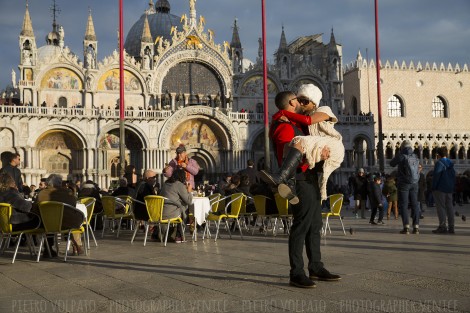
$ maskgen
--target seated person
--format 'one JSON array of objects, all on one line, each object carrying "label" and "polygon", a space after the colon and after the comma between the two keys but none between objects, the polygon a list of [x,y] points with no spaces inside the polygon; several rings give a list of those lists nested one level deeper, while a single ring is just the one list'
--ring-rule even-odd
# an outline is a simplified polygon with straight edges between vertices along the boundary
[{"label": "seated person", "polygon": [[[185,170],[181,168],[176,168],[173,172],[172,176],[162,185],[161,195],[170,201],[165,201],[162,216],[163,219],[169,219],[178,217],[182,217],[182,220],[185,221],[187,216],[186,213],[187,208],[192,202],[192,187],[190,183],[186,181],[186,175]],[[183,234],[177,234],[173,229],[171,236],[171,238],[177,240]],[[161,226],[163,231],[165,225]]]},{"label": "seated person", "polygon": [[79,198],[86,197],[92,197],[96,199],[94,210],[94,213],[101,213],[103,210],[100,191],[96,184],[91,180],[87,180],[81,187],[78,192],[78,196]]},{"label": "seated person", "polygon": [[13,178],[8,174],[8,173],[4,172],[0,174],[0,202],[4,203],[8,203],[12,205],[12,213],[10,218],[10,222],[12,225],[12,230],[17,231],[37,228],[40,224],[40,220],[39,215],[30,212],[32,207],[32,202],[25,200],[23,196],[19,192],[15,182]]},{"label": "seated person", "polygon": [[[47,187],[39,192],[36,201],[33,205],[35,210],[39,211],[38,208],[38,203],[45,201],[56,201],[65,203],[71,206],[75,207],[77,202],[77,198],[71,190],[63,186],[61,176],[57,174],[51,174],[47,179]],[[83,213],[79,210],[74,210],[65,206],[64,209],[62,224],[62,229],[78,228],[83,222],[84,218]],[[73,251],[74,255],[79,255],[83,253],[81,242],[80,234],[76,233],[77,234],[72,234],[71,239],[73,247]],[[49,246],[50,244],[51,248],[53,244],[48,237]]]},{"label": "seated person", "polygon": [[127,196],[134,197],[135,195],[135,189],[134,189],[128,185],[128,182],[126,178],[124,177],[123,177],[119,179],[119,187],[115,190],[113,191],[112,196]]},{"label": "seated person", "polygon": [[96,229],[100,230],[103,226],[102,216],[100,215],[103,211],[103,207],[101,199],[101,195],[99,187],[91,180],[87,180],[81,187],[78,191],[78,198],[91,197],[95,199],[95,204],[93,212],[93,220],[91,221],[91,225],[96,225]]},{"label": "seated person", "polygon": [[154,189],[156,181],[156,173],[151,170],[145,170],[142,181],[138,183],[135,193],[135,198],[138,202],[134,202],[133,211],[134,215],[137,220],[147,221],[149,218],[144,198],[149,195],[156,195],[155,189]]}]

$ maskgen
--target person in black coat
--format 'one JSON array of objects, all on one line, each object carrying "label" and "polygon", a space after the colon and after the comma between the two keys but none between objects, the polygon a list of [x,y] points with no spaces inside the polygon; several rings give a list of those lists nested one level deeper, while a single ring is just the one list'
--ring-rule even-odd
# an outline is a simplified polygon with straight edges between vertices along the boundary
[{"label": "person in black coat", "polygon": [[[380,175],[376,175],[371,183],[369,193],[369,199],[371,207],[371,211],[370,224],[375,225],[386,225],[383,221],[383,214],[384,216],[382,198],[381,183],[381,179]],[[375,221],[375,217],[378,211],[379,215],[377,223]]]},{"label": "person in black coat", "polygon": [[365,212],[367,197],[367,180],[364,169],[360,168],[356,176],[352,179],[352,183],[354,191],[355,208],[354,212],[357,216],[359,209],[361,212],[361,218],[365,219]]},{"label": "person in black coat", "polygon": [[237,173],[242,177],[245,175],[249,177],[249,187],[254,184],[260,183],[261,182],[260,175],[258,170],[254,168],[254,161],[252,160],[248,160],[247,163],[247,168],[244,169]]},{"label": "person in black coat", "polygon": [[14,180],[9,174],[5,173],[0,173],[0,203],[8,203],[12,205],[12,214],[10,218],[10,222],[12,225],[12,230],[15,231],[33,229],[40,225],[40,220],[39,216],[31,212],[32,202],[25,200],[23,196],[19,192],[17,188]]},{"label": "person in black coat", "polygon": [[125,177],[123,177],[119,179],[119,187],[113,191],[112,196],[116,197],[119,196],[127,196],[134,197],[135,195],[135,189],[129,186],[128,181]]},{"label": "person in black coat", "polygon": [[8,173],[13,179],[19,192],[21,193],[22,192],[23,184],[21,171],[18,168],[21,162],[20,155],[17,153],[7,152],[2,154],[2,163],[3,167],[0,170],[0,172],[4,173]]},{"label": "person in black coat", "polygon": [[147,221],[149,218],[146,206],[144,198],[148,195],[157,195],[154,188],[156,183],[156,173],[151,170],[146,170],[144,173],[143,180],[138,183],[135,194],[135,199],[139,201],[134,203],[134,215],[137,220]]}]

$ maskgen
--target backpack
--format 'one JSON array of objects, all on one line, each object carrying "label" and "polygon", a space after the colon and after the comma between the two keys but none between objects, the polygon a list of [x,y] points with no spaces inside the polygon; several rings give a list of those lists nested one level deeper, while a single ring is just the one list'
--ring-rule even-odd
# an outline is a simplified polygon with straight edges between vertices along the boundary
[{"label": "backpack", "polygon": [[406,183],[413,184],[417,183],[419,180],[419,161],[416,155],[414,154],[410,154],[412,155],[402,155],[404,156],[404,160],[402,161],[403,167],[403,175],[404,175],[403,179]]}]

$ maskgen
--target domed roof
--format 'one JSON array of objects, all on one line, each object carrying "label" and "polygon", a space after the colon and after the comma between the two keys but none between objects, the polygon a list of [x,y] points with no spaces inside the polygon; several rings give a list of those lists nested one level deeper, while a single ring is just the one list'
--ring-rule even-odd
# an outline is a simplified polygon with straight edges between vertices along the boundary
[{"label": "domed roof", "polygon": [[61,53],[61,49],[59,46],[53,45],[46,45],[39,48],[38,49],[38,61],[41,63],[43,63],[48,59],[60,54]]},{"label": "domed roof", "polygon": [[159,0],[156,5],[156,11],[151,10],[143,14],[140,18],[131,28],[127,35],[124,47],[127,53],[135,57],[140,57],[141,41],[145,19],[147,17],[153,42],[158,36],[162,36],[165,39],[171,39],[170,33],[172,26],[178,26],[178,31],[182,31],[182,25],[180,22],[180,17],[172,14],[170,14],[170,6],[167,0]]}]

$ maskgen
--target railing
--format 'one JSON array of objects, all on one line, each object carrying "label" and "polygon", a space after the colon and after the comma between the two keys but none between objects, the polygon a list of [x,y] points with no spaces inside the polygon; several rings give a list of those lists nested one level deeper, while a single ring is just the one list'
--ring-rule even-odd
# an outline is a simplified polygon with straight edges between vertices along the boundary
[{"label": "railing", "polygon": [[374,118],[373,116],[365,115],[351,115],[353,116],[345,115],[338,115],[338,119],[339,123],[356,124],[365,124],[372,123],[374,122]]},{"label": "railing", "polygon": [[229,112],[228,114],[229,118],[234,120],[251,121],[259,122],[264,120],[264,113],[258,113],[238,112]]},{"label": "railing", "polygon": [[[119,110],[109,109],[100,109],[70,108],[46,107],[15,106],[10,106],[4,105],[0,107],[0,116],[11,116],[26,115],[29,117],[35,116],[40,117],[57,117],[55,118],[66,117],[70,118],[77,117],[102,118],[119,119]],[[160,111],[152,110],[128,110],[130,109],[124,111],[125,117],[136,119],[160,119],[167,118],[172,115],[172,112],[167,110]]]},{"label": "railing", "polygon": [[[13,105],[0,105],[0,116],[12,116],[25,115],[29,117],[53,117],[60,118],[64,117],[71,118],[77,117],[82,118],[100,118],[119,119],[119,110],[114,109],[82,108],[70,108],[48,107],[19,106]],[[132,119],[164,119],[169,117],[174,113],[170,110],[156,110],[134,109],[126,109],[124,117]],[[232,120],[258,123],[264,121],[264,113],[232,112],[227,112],[228,117]],[[338,115],[338,119],[340,123],[351,124],[368,124],[374,122],[374,117],[361,115]]]}]

